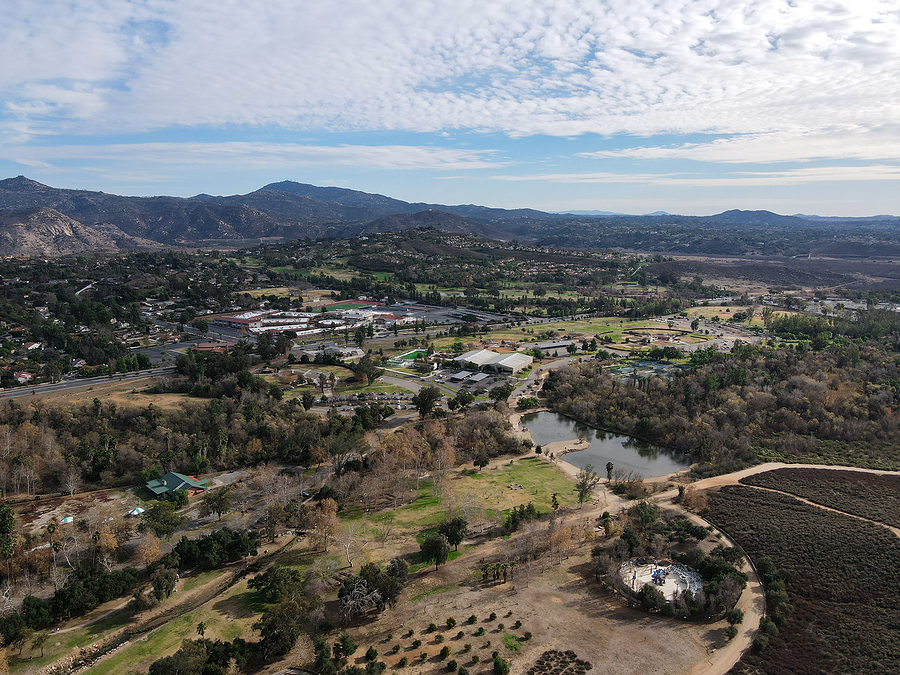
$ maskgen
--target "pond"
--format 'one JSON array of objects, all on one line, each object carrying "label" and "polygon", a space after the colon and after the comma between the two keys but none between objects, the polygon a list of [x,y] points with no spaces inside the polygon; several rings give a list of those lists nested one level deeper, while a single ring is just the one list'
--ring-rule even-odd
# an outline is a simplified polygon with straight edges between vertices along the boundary
[{"label": "pond", "polygon": [[523,415],[522,424],[527,427],[536,445],[545,445],[552,442],[582,439],[590,442],[590,448],[565,454],[564,460],[580,469],[590,463],[599,475],[606,476],[606,462],[612,462],[616,468],[639,472],[644,478],[663,476],[685,468],[692,463],[685,455],[631,437],[603,431],[586,425],[554,412],[544,411]]}]

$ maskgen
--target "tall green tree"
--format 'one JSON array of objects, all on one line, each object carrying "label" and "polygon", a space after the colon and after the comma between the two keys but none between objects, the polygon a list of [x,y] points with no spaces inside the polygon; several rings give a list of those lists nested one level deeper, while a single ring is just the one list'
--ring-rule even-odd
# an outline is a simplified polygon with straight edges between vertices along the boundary
[{"label": "tall green tree", "polygon": [[232,503],[232,495],[230,486],[226,486],[215,490],[206,490],[202,499],[201,516],[207,516],[213,513],[217,514],[217,520],[221,521],[222,515],[230,511]]},{"label": "tall green tree", "polygon": [[421,557],[424,562],[434,562],[437,570],[441,564],[445,563],[449,557],[450,545],[447,537],[443,534],[435,534],[426,538],[420,546]]},{"label": "tall green tree", "polygon": [[589,464],[580,469],[576,477],[576,481],[575,490],[579,500],[579,504],[583,507],[583,502],[589,497],[600,481],[600,478],[593,469],[593,465]]},{"label": "tall green tree", "polygon": [[449,544],[454,546],[455,550],[458,550],[458,545],[464,540],[468,525],[466,519],[460,516],[451,519],[440,524],[438,530],[442,534],[446,536]]},{"label": "tall green tree", "polygon": [[152,531],[159,537],[165,538],[171,536],[175,530],[183,521],[183,517],[178,514],[176,504],[168,500],[157,500],[141,515],[141,521],[138,526],[139,530],[144,531],[148,529]]},{"label": "tall green tree", "polygon": [[418,411],[422,418],[426,417],[433,412],[435,406],[442,397],[440,389],[433,385],[427,385],[421,389],[416,395],[412,397],[411,401]]}]

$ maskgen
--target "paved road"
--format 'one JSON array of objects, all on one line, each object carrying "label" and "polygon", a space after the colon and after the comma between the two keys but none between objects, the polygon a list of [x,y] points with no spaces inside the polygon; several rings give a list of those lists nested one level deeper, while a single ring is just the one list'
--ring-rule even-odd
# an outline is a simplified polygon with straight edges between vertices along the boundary
[{"label": "paved road", "polygon": [[509,398],[510,402],[529,393],[530,389],[543,375],[547,371],[560,368],[566,366],[579,359],[584,358],[589,360],[592,357],[562,357],[551,362],[542,364],[534,368],[522,383],[516,387]]},{"label": "paved road", "polygon": [[12,398],[63,391],[75,390],[82,388],[118,382],[140,378],[167,374],[174,371],[174,367],[161,367],[130,373],[125,373],[109,376],[70,380],[66,380],[56,383],[41,384],[0,391],[0,398]]}]

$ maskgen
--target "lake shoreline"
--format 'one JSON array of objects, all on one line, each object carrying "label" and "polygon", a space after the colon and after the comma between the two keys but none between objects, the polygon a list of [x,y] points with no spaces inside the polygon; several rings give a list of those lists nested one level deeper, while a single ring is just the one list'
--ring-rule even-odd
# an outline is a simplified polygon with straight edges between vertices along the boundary
[{"label": "lake shoreline", "polygon": [[[629,434],[625,434],[596,427],[544,406],[530,410],[514,412],[508,417],[515,434],[538,445],[533,433],[524,420],[524,415],[536,415],[540,413],[549,413],[559,419],[590,430],[599,436],[595,442],[587,432],[580,438],[565,438],[540,444],[542,448],[542,453],[548,460],[550,454],[566,474],[575,477],[582,468],[562,458],[572,452],[590,451],[596,441],[601,445],[595,450],[599,460],[604,466],[594,469],[604,475],[606,461],[612,461],[617,468],[622,467],[638,472],[647,480],[655,481],[688,471],[693,463],[690,456]],[[640,454],[640,450],[624,445],[630,440],[644,443],[653,448],[658,449],[660,456],[647,458]],[[627,453],[634,453],[644,461],[642,467],[640,461],[623,457],[617,457],[615,453],[623,451]],[[603,447],[603,443],[608,443],[613,440],[620,442],[620,447]],[[545,429],[544,437],[554,434],[554,429]],[[653,467],[654,462],[660,462],[661,466]],[[601,435],[608,435],[611,439],[604,439]],[[656,473],[652,476],[645,476],[649,473]],[[564,436],[562,429],[559,436]]]}]

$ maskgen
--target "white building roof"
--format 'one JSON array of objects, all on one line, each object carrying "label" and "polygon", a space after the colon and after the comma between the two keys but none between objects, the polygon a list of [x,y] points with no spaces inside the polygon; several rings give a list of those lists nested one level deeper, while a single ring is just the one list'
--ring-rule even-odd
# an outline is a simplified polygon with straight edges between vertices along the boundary
[{"label": "white building roof", "polygon": [[498,356],[498,353],[488,350],[481,349],[479,350],[474,350],[461,355],[454,360],[457,362],[470,363],[478,367],[480,367],[488,363]]},{"label": "white building roof", "polygon": [[494,367],[502,366],[516,370],[527,367],[533,362],[533,357],[519,353],[509,353],[507,354],[499,354],[494,358],[485,364]]}]

